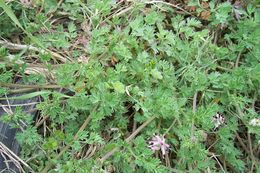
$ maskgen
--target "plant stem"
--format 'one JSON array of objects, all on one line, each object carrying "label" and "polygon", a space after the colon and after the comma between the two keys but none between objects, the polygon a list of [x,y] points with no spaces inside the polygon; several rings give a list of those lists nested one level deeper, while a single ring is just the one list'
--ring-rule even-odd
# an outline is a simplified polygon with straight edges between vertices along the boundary
[{"label": "plant stem", "polygon": [[236,137],[238,140],[238,141],[244,150],[248,153],[249,153],[249,151],[245,145],[241,138],[237,132],[235,132],[236,136]]},{"label": "plant stem", "polygon": [[194,122],[194,116],[196,112],[197,106],[197,98],[198,92],[196,91],[193,98],[193,114],[192,121],[192,125],[191,129],[192,127],[191,132],[191,140],[194,136],[195,127]]},{"label": "plant stem", "polygon": [[251,133],[247,132],[248,141],[249,145],[249,149],[252,162],[251,171],[249,172],[253,172],[253,170],[256,159],[255,159],[252,147],[252,143],[250,134]]},{"label": "plant stem", "polygon": [[37,89],[33,88],[22,88],[20,89],[8,90],[8,93],[11,94],[23,93],[37,91]]},{"label": "plant stem", "polygon": [[1,142],[0,143],[0,148],[3,148],[4,150],[4,151],[8,152],[8,156],[12,157],[21,163],[26,167],[33,173],[35,173],[35,171],[25,162],[21,159],[7,147]]},{"label": "plant stem", "polygon": [[49,53],[54,57],[63,62],[67,62],[67,61],[72,59],[67,58],[67,59],[55,52],[49,51],[51,50],[46,50],[42,49],[29,45],[25,45],[17,44],[6,41],[0,40],[0,45],[7,48],[7,49],[16,50],[27,50],[25,49],[32,51],[34,51],[42,53]]},{"label": "plant stem", "polygon": [[218,69],[230,72],[233,71],[231,69],[220,66],[217,66]]},{"label": "plant stem", "polygon": [[[146,121],[132,133],[129,137],[125,139],[125,142],[129,143],[140,131],[153,121],[156,117],[157,116],[154,116],[150,118]],[[101,164],[107,159],[111,156],[117,151],[119,150],[119,147],[116,147],[114,148],[109,152],[104,155],[100,160]]]},{"label": "plant stem", "polygon": [[[90,122],[92,115],[96,110],[98,106],[97,104],[93,109],[90,114],[86,119],[78,131],[75,135],[73,139],[74,141],[78,139],[78,134],[85,129],[89,122]],[[58,155],[57,154],[55,158],[53,159],[56,160],[57,160],[70,148],[71,144],[71,143],[69,144],[62,149]],[[40,171],[40,173],[47,173],[54,165],[50,160],[43,169],[43,170]]]},{"label": "plant stem", "polygon": [[21,84],[5,83],[0,83],[0,87],[4,87],[17,88],[26,88],[41,89],[52,89],[61,88],[60,86],[56,85],[25,85]]}]

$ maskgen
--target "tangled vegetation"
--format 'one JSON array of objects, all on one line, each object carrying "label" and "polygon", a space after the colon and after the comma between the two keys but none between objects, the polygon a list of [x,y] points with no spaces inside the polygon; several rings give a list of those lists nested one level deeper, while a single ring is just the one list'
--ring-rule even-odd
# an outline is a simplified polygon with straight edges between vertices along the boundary
[{"label": "tangled vegetation", "polygon": [[[101,172],[111,173],[154,172],[160,173],[169,172],[239,172],[260,172],[259,156],[260,152],[260,34],[259,26],[260,18],[258,1],[249,2],[242,0],[227,1],[221,0],[170,0],[166,1],[148,0],[47,0],[43,1],[37,0],[0,0],[0,91],[1,99],[24,99],[37,97],[38,101],[33,111],[38,111],[34,118],[23,111],[21,106],[1,117],[2,121],[7,122],[14,128],[22,129],[16,136],[21,148],[19,158],[26,163],[21,170],[27,172],[42,172],[76,173]],[[20,96],[10,97],[14,93],[25,93]]]}]

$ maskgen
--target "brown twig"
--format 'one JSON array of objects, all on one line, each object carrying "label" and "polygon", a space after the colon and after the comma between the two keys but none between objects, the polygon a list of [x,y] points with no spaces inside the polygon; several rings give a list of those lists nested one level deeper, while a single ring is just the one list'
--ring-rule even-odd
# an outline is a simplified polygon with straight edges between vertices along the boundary
[{"label": "brown twig", "polygon": [[240,51],[237,57],[235,64],[235,68],[238,68],[239,67],[239,63],[241,56],[242,51]]},{"label": "brown twig", "polygon": [[[125,142],[129,143],[140,131],[153,121],[156,117],[157,116],[154,116],[152,117],[147,120],[139,127],[127,138],[126,137]],[[100,160],[101,164],[111,156],[117,151],[121,148],[118,147],[113,148],[110,152],[109,152],[104,155]]]},{"label": "brown twig", "polygon": [[42,53],[49,53],[54,57],[58,59],[63,62],[67,62],[69,58],[67,58],[67,59],[57,53],[53,52],[49,50],[46,50],[42,49],[29,45],[23,45],[19,44],[11,43],[7,41],[0,40],[0,45],[6,47],[7,49],[16,50],[27,50],[34,51]]},{"label": "brown twig", "polygon": [[252,144],[250,133],[248,132],[247,134],[249,147],[250,155],[252,162],[251,171],[249,172],[253,173],[254,165],[256,161],[256,160],[253,153]]},{"label": "brown twig", "polygon": [[197,105],[197,98],[198,92],[195,92],[193,99],[193,113],[196,113]]},{"label": "brown twig", "polygon": [[237,132],[234,133],[236,133],[236,137],[238,140],[238,141],[242,147],[246,152],[246,153],[250,153],[246,146]]},{"label": "brown twig", "polygon": [[45,50],[40,50],[37,48],[33,46],[29,45],[23,45],[19,44],[11,43],[7,41],[0,40],[0,45],[6,47],[7,49],[16,50],[27,50],[25,49],[33,51],[37,51],[41,52]]},{"label": "brown twig", "polygon": [[5,106],[13,107],[22,106],[35,105],[41,102],[30,102],[30,103],[16,104],[12,104],[4,105],[0,103],[0,107]]},{"label": "brown twig", "polygon": [[144,128],[153,121],[156,117],[157,116],[153,116],[151,117],[147,120],[139,127],[126,139],[124,140],[128,143],[134,138],[135,138],[136,135]]},{"label": "brown twig", "polygon": [[[255,164],[257,160],[255,159],[258,159],[254,157],[252,146],[251,137],[249,132],[247,132],[248,141],[249,147],[249,151],[247,148],[243,143],[241,139],[237,133],[236,133],[238,140],[242,146],[243,148],[251,158],[252,160],[252,170],[253,168],[253,164]],[[244,114],[238,104],[235,105],[237,110],[240,117],[243,117],[244,115]]]},{"label": "brown twig", "polygon": [[[84,130],[90,121],[94,112],[95,112],[98,106],[97,104],[93,109],[90,114],[86,119],[78,131],[75,135],[73,139],[74,141],[78,139],[78,134]],[[54,159],[54,160],[58,160],[71,146],[69,143],[68,145],[66,145]],[[50,161],[46,164],[46,166],[42,169],[43,170],[39,172],[43,173],[47,173],[48,172],[50,168],[52,168],[54,164]]]},{"label": "brown twig", "polygon": [[38,128],[40,126],[50,117],[48,116],[44,116],[41,120],[37,122],[35,126]]},{"label": "brown twig", "polygon": [[216,44],[218,39],[218,30],[216,30],[214,37],[214,42],[212,43]]},{"label": "brown twig", "polygon": [[156,0],[152,1],[144,2],[147,4],[154,4],[159,3],[167,5],[180,10],[187,14],[191,15],[192,17],[193,15],[193,14],[185,10],[177,5],[172,4],[168,2]]},{"label": "brown twig", "polygon": [[0,143],[0,147],[2,152],[3,150],[5,155],[6,154],[9,158],[17,163],[20,163],[26,167],[33,173],[35,173],[35,171],[25,162],[21,159],[7,147],[1,142]]},{"label": "brown twig", "polygon": [[22,88],[20,89],[16,89],[8,90],[8,94],[15,94],[20,93],[24,93],[36,91],[38,90],[34,88]]},{"label": "brown twig", "polygon": [[233,71],[231,69],[220,66],[218,66],[215,68],[222,70],[230,72]]},{"label": "brown twig", "polygon": [[211,156],[212,157],[215,159],[223,172],[226,172],[223,167],[222,165],[219,161],[217,157],[214,153],[209,152],[209,153]]},{"label": "brown twig", "polygon": [[5,83],[0,83],[0,87],[4,87],[15,88],[20,88],[35,89],[54,89],[61,88],[60,86],[56,85],[46,85],[48,84],[44,85],[25,85],[21,84]]},{"label": "brown twig", "polygon": [[197,106],[197,98],[198,92],[196,91],[193,98],[193,110],[192,108],[193,112],[192,122],[192,126],[191,129],[192,127],[191,132],[191,139],[193,139],[194,135],[195,128],[194,121],[194,116],[196,112]]}]

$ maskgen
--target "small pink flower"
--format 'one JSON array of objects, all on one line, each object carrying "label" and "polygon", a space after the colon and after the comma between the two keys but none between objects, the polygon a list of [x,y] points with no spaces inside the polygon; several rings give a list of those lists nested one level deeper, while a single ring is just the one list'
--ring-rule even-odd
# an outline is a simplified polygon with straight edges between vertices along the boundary
[{"label": "small pink flower", "polygon": [[235,15],[235,17],[238,21],[240,19],[242,14],[243,14],[240,10],[242,7],[242,5],[240,1],[234,1],[236,2],[232,5],[232,9]]},{"label": "small pink flower", "polygon": [[161,136],[157,135],[153,137],[148,143],[150,144],[149,147],[152,151],[156,151],[161,150],[163,157],[166,153],[166,152],[169,148],[170,147],[169,144],[166,143],[165,140],[164,136]]},{"label": "small pink flower", "polygon": [[33,1],[31,0],[20,0],[21,4],[25,6],[26,7],[32,7],[33,5]]}]

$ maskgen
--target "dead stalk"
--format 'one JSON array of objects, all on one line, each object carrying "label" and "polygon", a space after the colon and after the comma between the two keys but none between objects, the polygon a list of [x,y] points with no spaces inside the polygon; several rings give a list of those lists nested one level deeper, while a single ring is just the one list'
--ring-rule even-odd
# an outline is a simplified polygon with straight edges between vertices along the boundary
[{"label": "dead stalk", "polygon": [[18,163],[20,163],[26,167],[33,173],[35,173],[35,171],[25,162],[21,159],[7,147],[1,142],[0,143],[0,148],[3,153],[10,158],[13,162],[19,164],[17,165],[21,165]]},{"label": "dead stalk", "polygon": [[[86,119],[78,131],[75,135],[73,139],[74,141],[78,139],[78,134],[84,130],[90,121],[94,112],[95,112],[98,106],[97,104],[93,109],[90,114]],[[71,144],[66,145],[63,149],[62,148],[59,154],[55,156],[57,157],[54,158],[54,160],[58,160],[71,146]],[[43,173],[47,173],[49,170],[50,169],[54,166],[53,163],[54,162],[49,161],[43,169],[43,170],[39,172]]]},{"label": "dead stalk", "polygon": [[6,47],[7,49],[16,50],[27,50],[34,51],[42,53],[49,53],[54,57],[63,62],[67,62],[69,58],[67,58],[67,59],[57,53],[53,52],[49,50],[46,50],[42,49],[29,45],[23,45],[19,44],[11,43],[7,41],[0,40],[0,45]]},{"label": "dead stalk", "polygon": [[[154,116],[150,118],[146,121],[132,133],[129,137],[125,139],[125,142],[129,143],[132,139],[134,139],[137,134],[144,128],[153,121],[156,117],[157,116]],[[109,152],[104,155],[100,160],[101,164],[111,156],[117,151],[121,148],[118,147],[113,148],[110,152]]]}]

